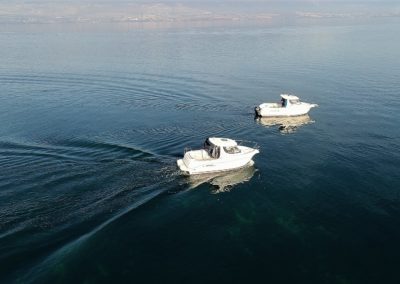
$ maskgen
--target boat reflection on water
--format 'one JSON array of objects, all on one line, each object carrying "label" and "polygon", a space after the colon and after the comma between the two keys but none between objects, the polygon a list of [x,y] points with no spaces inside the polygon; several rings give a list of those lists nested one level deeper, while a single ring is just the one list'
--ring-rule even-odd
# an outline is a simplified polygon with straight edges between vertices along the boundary
[{"label": "boat reflection on water", "polygon": [[278,126],[280,132],[286,134],[295,132],[298,128],[302,126],[307,124],[314,123],[315,121],[311,119],[309,115],[307,113],[306,115],[287,117],[258,117],[256,118],[257,122],[264,126],[269,127],[274,126]]},{"label": "boat reflection on water", "polygon": [[225,172],[214,173],[206,174],[192,175],[187,177],[190,190],[193,189],[205,183],[209,183],[213,188],[212,193],[215,194],[224,192],[228,192],[235,186],[242,183],[249,181],[254,175],[257,170],[254,166],[254,162],[252,160],[251,164],[243,168],[231,171]]}]

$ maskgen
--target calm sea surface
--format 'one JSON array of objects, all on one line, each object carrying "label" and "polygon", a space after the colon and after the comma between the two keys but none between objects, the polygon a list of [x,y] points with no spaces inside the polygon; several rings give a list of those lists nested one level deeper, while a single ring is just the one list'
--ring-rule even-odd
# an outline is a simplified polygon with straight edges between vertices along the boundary
[{"label": "calm sea surface", "polygon": [[[3,28],[0,33],[0,282],[69,283],[249,283],[399,283],[400,221],[400,22],[382,22],[377,24],[209,27],[175,28],[126,28],[105,30],[48,28]],[[180,176],[175,163],[186,147],[199,148],[207,136],[221,136],[258,142],[262,152],[255,157],[255,167],[228,174],[194,179]],[[307,117],[292,121],[254,120],[253,107],[262,102],[277,101],[282,92],[294,93],[305,101],[320,104]]]}]

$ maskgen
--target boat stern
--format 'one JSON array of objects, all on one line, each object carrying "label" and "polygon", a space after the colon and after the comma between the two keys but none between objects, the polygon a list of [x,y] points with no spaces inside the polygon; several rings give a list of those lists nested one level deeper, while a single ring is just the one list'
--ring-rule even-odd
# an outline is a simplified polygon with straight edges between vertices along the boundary
[{"label": "boat stern", "polygon": [[177,161],[177,165],[181,171],[185,173],[186,174],[190,174],[188,167],[186,166],[183,160],[184,159],[180,159],[178,160]]}]

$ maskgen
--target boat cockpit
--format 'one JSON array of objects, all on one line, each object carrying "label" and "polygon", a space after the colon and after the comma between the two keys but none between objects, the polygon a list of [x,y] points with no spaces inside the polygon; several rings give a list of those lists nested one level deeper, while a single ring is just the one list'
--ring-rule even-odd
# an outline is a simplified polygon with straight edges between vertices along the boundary
[{"label": "boat cockpit", "polygon": [[220,156],[220,147],[217,146],[213,144],[208,140],[210,139],[206,139],[206,141],[204,143],[204,150],[208,153],[211,158],[218,159]]},{"label": "boat cockpit", "polygon": [[236,146],[232,146],[228,147],[223,147],[224,151],[228,154],[236,154],[241,153],[241,150]]},{"label": "boat cockpit", "polygon": [[282,97],[280,102],[280,106],[284,108],[285,107],[292,105],[300,104],[300,100],[298,98],[290,99],[284,98]]},{"label": "boat cockpit", "polygon": [[219,146],[214,144],[208,139],[207,138],[203,145],[204,150],[208,153],[211,158],[217,159],[220,157],[221,153],[221,149],[223,149],[223,152],[227,154],[236,154],[241,153],[241,151],[237,145],[235,145]]}]

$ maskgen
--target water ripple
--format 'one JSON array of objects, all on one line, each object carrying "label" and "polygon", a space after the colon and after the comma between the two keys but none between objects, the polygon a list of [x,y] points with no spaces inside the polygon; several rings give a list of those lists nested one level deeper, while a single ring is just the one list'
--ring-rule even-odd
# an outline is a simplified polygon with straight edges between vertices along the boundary
[{"label": "water ripple", "polygon": [[[45,74],[0,74],[0,83],[9,85],[9,89],[16,89],[11,95],[16,99],[21,98],[33,101],[40,101],[45,100],[71,107],[83,104],[93,103],[93,99],[101,100],[104,105],[123,105],[130,108],[141,108],[162,109],[170,106],[179,111],[198,110],[221,111],[233,106],[223,102],[223,94],[213,95],[218,90],[229,86],[211,81],[196,79],[192,77],[168,76],[142,73],[121,75],[97,74],[87,74],[83,75],[71,74]],[[29,92],[35,92],[35,97],[29,96],[23,86],[29,86]],[[191,104],[183,103],[191,100]]]},{"label": "water ripple", "polygon": [[[173,176],[176,169],[172,161],[156,157],[152,154],[130,146],[113,144],[104,142],[84,140],[71,140],[48,145],[24,144],[5,141],[0,142],[0,164],[2,175],[0,179],[0,214],[1,218],[0,231],[0,252],[8,252],[0,258],[0,262],[11,255],[23,254],[25,248],[41,243],[45,237],[41,235],[44,230],[50,231],[55,235],[63,233],[65,228],[72,228],[86,222],[99,223],[95,220],[104,220],[115,211],[119,211],[133,201],[137,202],[144,198],[143,191],[148,185],[167,181]],[[16,241],[20,243],[20,249],[14,252],[10,249],[10,245]],[[28,232],[34,233],[35,237],[25,238]],[[156,159],[158,164],[153,164]]]}]

